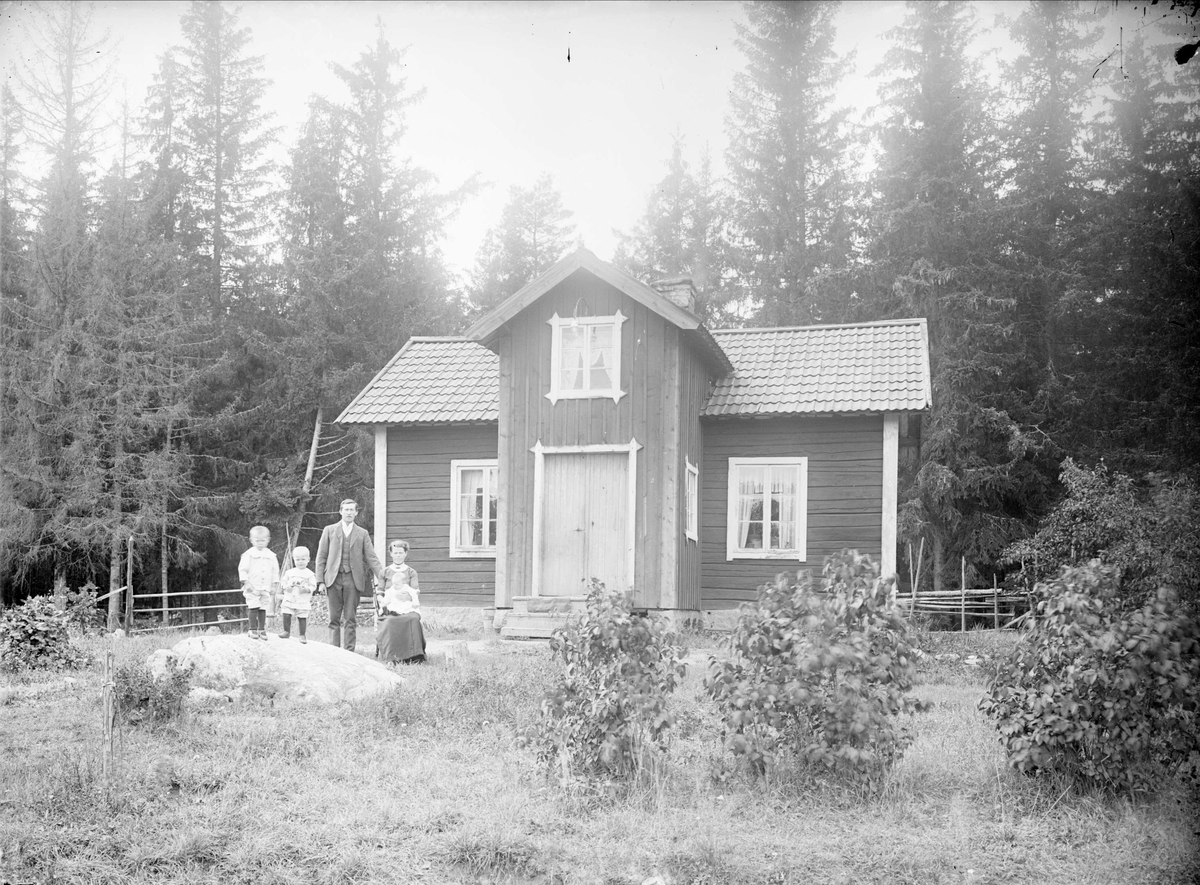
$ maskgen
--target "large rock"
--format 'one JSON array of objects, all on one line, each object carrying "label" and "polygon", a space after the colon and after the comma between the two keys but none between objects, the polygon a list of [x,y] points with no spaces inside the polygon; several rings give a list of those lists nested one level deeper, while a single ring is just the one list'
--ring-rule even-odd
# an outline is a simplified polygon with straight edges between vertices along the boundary
[{"label": "large rock", "polygon": [[285,640],[270,635],[267,641],[253,640],[244,635],[205,635],[182,640],[173,649],[156,651],[146,662],[156,679],[166,672],[172,660],[179,667],[191,671],[193,688],[200,697],[211,697],[212,692],[220,692],[232,699],[242,697],[269,698],[272,702],[289,701],[310,704],[357,700],[403,683],[402,677],[382,664],[357,654],[315,641],[302,644],[295,638]]}]

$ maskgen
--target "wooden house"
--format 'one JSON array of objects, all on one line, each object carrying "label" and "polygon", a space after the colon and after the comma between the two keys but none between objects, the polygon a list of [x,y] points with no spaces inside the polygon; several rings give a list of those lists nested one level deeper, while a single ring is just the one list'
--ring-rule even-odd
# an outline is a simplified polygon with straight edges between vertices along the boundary
[{"label": "wooden house", "polygon": [[590,577],[630,593],[636,607],[688,617],[736,607],[779,572],[819,566],[827,555],[849,546],[878,557],[886,574],[895,571],[897,470],[908,418],[931,407],[926,325],[923,319],[821,327],[707,330],[697,318],[691,281],[679,278],[646,285],[581,248],[510,297],[458,338],[412,338],[339,416],[338,423],[373,426],[376,440],[376,546],[402,536],[414,545],[409,559],[420,572],[425,606],[489,606],[508,613],[504,633],[544,636],[584,594]]}]

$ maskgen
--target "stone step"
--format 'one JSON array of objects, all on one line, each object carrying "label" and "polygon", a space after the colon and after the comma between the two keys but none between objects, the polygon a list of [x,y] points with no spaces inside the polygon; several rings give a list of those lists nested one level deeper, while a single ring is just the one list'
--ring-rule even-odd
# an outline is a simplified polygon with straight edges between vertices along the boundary
[{"label": "stone step", "polygon": [[543,612],[539,613],[521,612],[514,609],[505,619],[499,635],[503,638],[523,637],[528,638],[547,638],[551,637],[555,629],[565,626],[569,615],[568,611],[556,612]]},{"label": "stone step", "polygon": [[587,596],[514,596],[513,601],[513,613],[567,613],[584,610],[586,606]]}]

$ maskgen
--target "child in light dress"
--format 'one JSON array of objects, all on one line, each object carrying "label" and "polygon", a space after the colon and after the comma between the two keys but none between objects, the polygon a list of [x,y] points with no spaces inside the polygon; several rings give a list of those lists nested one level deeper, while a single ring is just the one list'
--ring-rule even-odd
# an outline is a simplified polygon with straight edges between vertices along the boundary
[{"label": "child in light dress", "polygon": [[419,612],[419,591],[415,585],[416,571],[404,563],[408,551],[405,542],[393,542],[390,550],[393,561],[384,571],[384,584],[382,604],[382,611],[386,614],[407,614]]},{"label": "child in light dress", "polygon": [[249,638],[266,641],[266,617],[280,585],[280,570],[276,554],[268,549],[271,534],[265,526],[258,525],[250,528],[249,539],[252,546],[242,554],[239,564],[239,575],[248,613]]},{"label": "child in light dress", "polygon": [[287,570],[282,577],[281,584],[283,595],[281,606],[283,627],[279,637],[283,639],[290,639],[291,617],[296,616],[300,643],[307,644],[306,627],[308,615],[311,609],[312,596],[316,589],[317,583],[316,575],[308,567],[310,552],[307,547],[297,546],[293,552],[294,567]]}]

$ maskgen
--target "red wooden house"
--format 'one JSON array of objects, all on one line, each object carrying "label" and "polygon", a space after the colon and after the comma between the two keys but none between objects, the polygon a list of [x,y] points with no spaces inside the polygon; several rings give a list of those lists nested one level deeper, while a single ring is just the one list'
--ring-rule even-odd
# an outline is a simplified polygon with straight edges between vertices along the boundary
[{"label": "red wooden house", "polygon": [[403,536],[414,545],[409,561],[421,572],[424,605],[493,607],[508,612],[504,633],[542,636],[583,593],[591,576],[631,593],[636,607],[688,616],[735,607],[781,571],[820,566],[825,556],[849,546],[879,557],[885,574],[895,572],[897,470],[909,416],[930,408],[927,330],[923,319],[821,327],[707,330],[693,314],[695,293],[686,279],[646,285],[581,249],[511,296],[458,338],[412,338],[340,415],[338,423],[373,425],[376,443],[376,546]]}]

